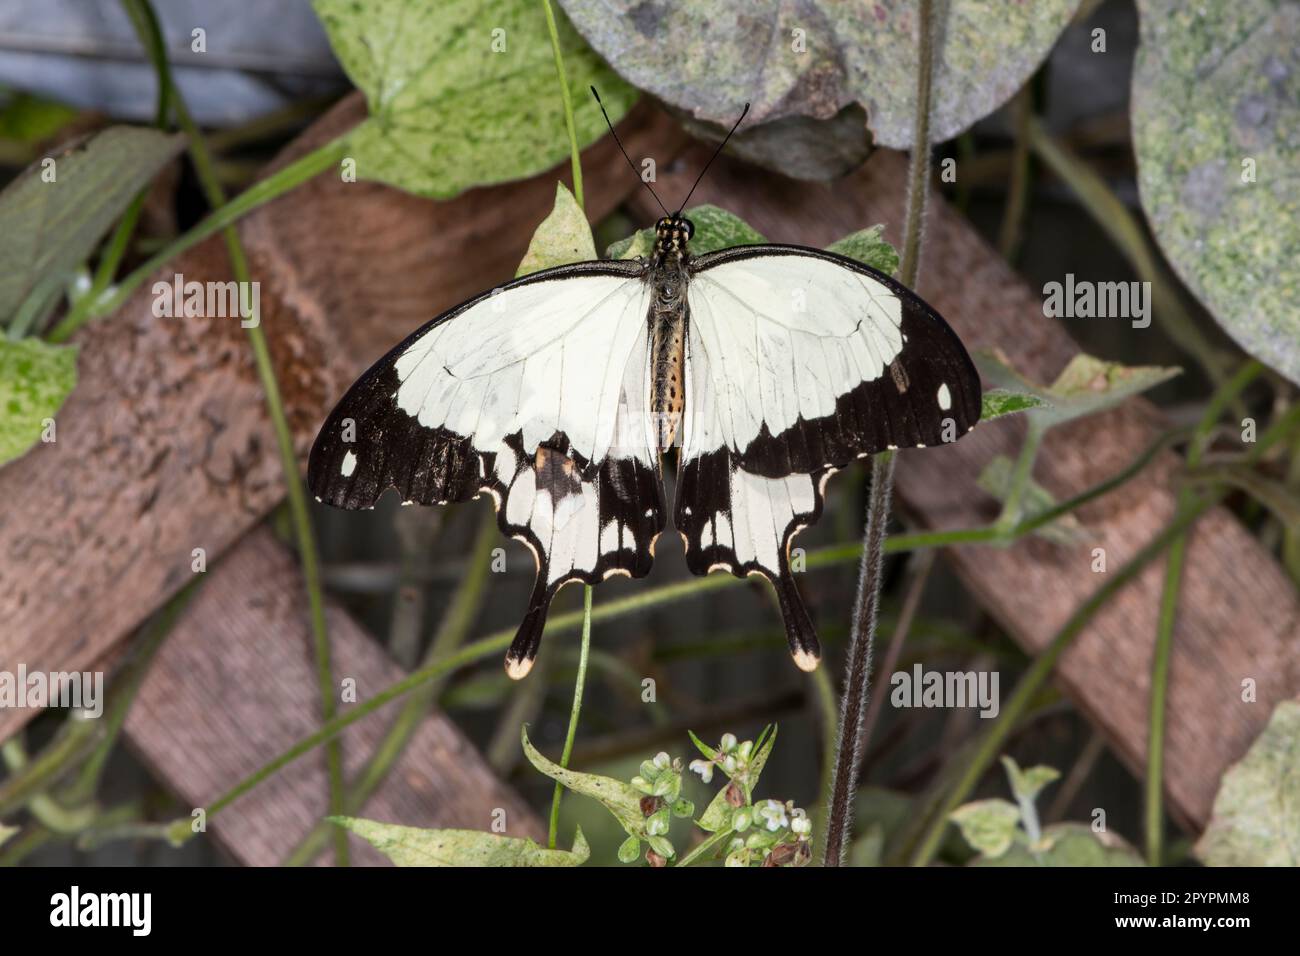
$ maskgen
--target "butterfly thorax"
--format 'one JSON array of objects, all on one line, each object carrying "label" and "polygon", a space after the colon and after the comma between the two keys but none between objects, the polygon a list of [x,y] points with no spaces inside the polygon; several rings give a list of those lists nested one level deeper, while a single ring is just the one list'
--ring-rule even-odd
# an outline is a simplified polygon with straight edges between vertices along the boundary
[{"label": "butterfly thorax", "polygon": [[651,344],[651,410],[654,422],[658,450],[665,451],[672,447],[682,416],[685,399],[684,377],[685,345],[688,316],[686,297],[688,278],[688,259],[687,244],[693,231],[690,221],[678,216],[659,220],[655,251],[646,275],[647,282],[651,285],[651,305],[647,319]]}]

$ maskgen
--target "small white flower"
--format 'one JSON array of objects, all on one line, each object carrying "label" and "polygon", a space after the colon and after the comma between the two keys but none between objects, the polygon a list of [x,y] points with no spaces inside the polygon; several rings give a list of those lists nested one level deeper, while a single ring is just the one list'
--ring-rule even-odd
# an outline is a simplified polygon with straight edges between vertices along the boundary
[{"label": "small white flower", "polygon": [[660,751],[655,757],[653,762],[655,766],[661,769],[668,769],[671,765],[671,759],[667,753]]},{"label": "small white flower", "polygon": [[735,757],[730,754],[726,754],[721,761],[721,765],[725,773],[730,775],[735,773],[738,765]]},{"label": "small white flower", "polygon": [[769,831],[774,832],[789,825],[784,804],[772,799],[767,799],[762,805],[757,808],[760,815],[764,818],[766,827]]},{"label": "small white flower", "polygon": [[689,770],[700,775],[703,782],[707,784],[712,781],[714,766],[712,761],[701,759],[692,760],[689,766]]},{"label": "small white flower", "polygon": [[811,833],[812,826],[812,822],[803,810],[796,808],[791,815],[792,817],[790,825],[791,830],[796,834],[803,836]]},{"label": "small white flower", "polygon": [[727,733],[722,736],[719,750],[725,753],[734,749],[737,745],[737,737],[733,734]]}]

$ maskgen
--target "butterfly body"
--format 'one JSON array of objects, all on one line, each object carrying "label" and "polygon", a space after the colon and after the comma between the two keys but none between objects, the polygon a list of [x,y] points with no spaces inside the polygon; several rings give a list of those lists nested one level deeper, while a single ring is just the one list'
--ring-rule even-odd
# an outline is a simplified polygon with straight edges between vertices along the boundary
[{"label": "butterfly body", "polygon": [[505,664],[511,677],[526,675],[537,653],[550,602],[561,587],[576,580],[593,585],[617,575],[640,578],[650,572],[656,540],[670,523],[661,460],[676,451],[676,483],[671,520],[684,542],[690,572],[764,576],[775,588],[794,660],[803,670],[816,666],[820,653],[815,629],[794,580],[793,538],[820,517],[828,477],[857,459],[885,449],[953,442],[975,425],[980,413],[980,381],[966,351],[942,318],[901,284],[849,258],[800,246],[756,245],[690,255],[691,222],[679,214],[658,221],[654,251],[646,260],[575,263],[526,276],[451,309],[408,337],[358,380],[327,418],[311,452],[307,480],[317,499],[342,508],[369,508],[391,486],[409,503],[438,504],[491,495],[502,531],[526,544],[538,565],[532,595]]},{"label": "butterfly body", "polygon": [[655,251],[646,268],[646,281],[653,291],[652,303],[647,319],[650,333],[653,375],[651,409],[656,428],[658,450],[664,452],[672,448],[685,406],[685,346],[688,320],[687,291],[689,280],[689,255],[686,247],[694,229],[689,220],[679,217],[661,219],[657,226]]}]

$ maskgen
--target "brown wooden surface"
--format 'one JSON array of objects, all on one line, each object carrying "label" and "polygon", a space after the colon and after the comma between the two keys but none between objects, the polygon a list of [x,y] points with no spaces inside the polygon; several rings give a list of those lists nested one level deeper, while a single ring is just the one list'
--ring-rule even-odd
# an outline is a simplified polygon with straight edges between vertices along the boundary
[{"label": "brown wooden surface", "polygon": [[[185,805],[200,808],[319,727],[319,704],[309,625],[296,558],[262,527],[236,544],[210,575],[167,639],[133,705],[125,728],[130,746]],[[360,815],[401,825],[489,830],[501,818],[508,834],[544,839],[545,827],[512,789],[499,781],[475,748],[446,716],[435,710],[422,723],[404,753]],[[281,771],[214,817],[208,831],[236,861],[249,865],[279,864],[328,810],[324,749],[318,748]],[[336,680],[355,679],[358,702],[402,677],[402,671],[344,612],[331,605],[328,620]],[[399,700],[351,726],[342,736],[345,771],[355,777],[402,705]],[[350,839],[357,864],[384,862],[384,857],[355,835]]]},{"label": "brown wooden surface", "polygon": [[[79,384],[58,415],[58,439],[0,470],[0,609],[0,667],[57,670],[89,668],[191,576],[192,548],[203,547],[212,563],[283,496],[280,467],[245,331],[236,319],[155,319],[149,282],[121,310],[80,334]],[[462,299],[512,276],[534,227],[553,206],[556,175],[567,176],[567,165],[527,181],[475,190],[446,203],[427,202],[386,187],[326,174],[255,212],[241,225],[254,279],[261,283],[262,323],[268,335],[299,453],[304,456],[325,413],[359,371],[406,333]],[[639,185],[608,136],[584,154],[587,201],[593,217],[601,217]],[[663,167],[684,138],[671,121],[643,106],[624,122],[622,132],[633,156],[658,156]],[[215,237],[158,274],[168,282],[176,272],[195,280],[228,278],[223,241]],[[292,153],[326,141],[361,118],[365,105],[353,95],[312,128]],[[29,709],[0,711],[0,740],[34,716]]]},{"label": "brown wooden surface", "polygon": [[[1187,824],[1205,824],[1221,774],[1261,732],[1277,702],[1300,694],[1300,607],[1295,590],[1280,568],[1225,510],[1218,508],[1197,524],[1189,550],[1171,669],[1166,767],[1167,794],[1174,812]],[[1115,571],[1168,523],[1173,513],[1176,455],[1167,452],[1138,479],[1078,513],[1089,533],[1077,547],[1060,547],[1035,538],[1008,549],[965,547],[948,555],[975,596],[1028,651],[1039,652],[1080,603],[1103,582],[1091,569],[1093,547],[1106,549],[1108,570]],[[955,327],[970,350],[999,346],[1028,377],[1050,382],[1078,350],[1061,321],[1044,317],[1041,300],[962,217],[936,196],[930,206],[919,291]],[[905,174],[905,157],[881,150],[855,175],[829,185],[798,183],[739,164],[719,161],[705,178],[692,202],[713,202],[743,217],[771,240],[822,246],[860,228],[884,221],[890,241],[901,244]],[[1109,604],[1063,658],[1057,673],[1062,687],[1103,731],[1119,756],[1139,774],[1145,762],[1149,676],[1164,569],[1160,561]],[[928,528],[957,528],[989,523],[998,507],[974,482],[994,454],[1015,454],[1024,424],[1010,419],[982,426],[950,448],[902,451],[898,465],[898,499],[904,511]],[[1109,413],[1053,431],[1042,451],[1034,476],[1060,499],[1075,494],[1124,468],[1155,436],[1158,411],[1140,399]],[[694,148],[659,184],[660,194],[670,198],[683,194],[708,151]],[[1241,702],[1241,681],[1249,676],[1258,682],[1258,702]],[[655,207],[638,193],[632,200],[647,217]],[[822,624],[843,608],[814,608]]]}]

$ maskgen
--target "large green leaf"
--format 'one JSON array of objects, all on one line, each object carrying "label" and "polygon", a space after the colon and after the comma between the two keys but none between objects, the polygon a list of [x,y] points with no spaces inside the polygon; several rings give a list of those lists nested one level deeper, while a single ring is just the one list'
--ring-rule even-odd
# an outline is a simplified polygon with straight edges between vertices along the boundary
[{"label": "large green leaf", "polygon": [[82,263],[139,190],[184,146],[183,138],[149,129],[121,126],[108,128],[34,163],[0,193],[0,286],[0,321],[8,320],[33,291],[49,280],[60,280]]},{"label": "large green leaf", "polygon": [[[911,146],[916,80],[916,0],[762,0],[725,4],[704,0],[559,0],[581,33],[629,81],[700,119],[730,126],[746,101],[752,103],[750,123],[757,124],[797,115],[828,119],[853,102],[865,107],[876,144],[897,148]],[[936,53],[931,132],[936,142],[951,138],[1008,100],[1037,68],[1078,7],[1078,0],[1037,0],[1010,4],[1004,0],[952,0],[934,7],[947,16],[934,26],[941,43]]]},{"label": "large green leaf", "polygon": [[45,419],[52,419],[77,382],[76,346],[54,346],[37,339],[11,340],[0,338],[0,465],[20,456],[41,437]]},{"label": "large green leaf", "polygon": [[[414,0],[313,0],[337,58],[367,99],[370,115],[350,136],[350,151],[360,177],[379,180],[420,195],[445,198],[473,186],[523,178],[554,166],[568,155],[569,148],[560,89],[544,13],[537,0],[440,0],[435,4]],[[580,144],[588,144],[605,133],[605,123],[587,88],[595,84],[614,122],[635,102],[636,91],[620,80],[587,46],[567,22],[558,17],[560,43],[574,104],[576,130]]]},{"label": "large green leaf", "polygon": [[1207,864],[1219,866],[1300,866],[1300,701],[1291,700],[1278,703],[1267,726],[1242,759],[1224,774],[1208,826],[1196,847],[1197,856]]},{"label": "large green leaf", "polygon": [[461,829],[422,829],[351,817],[330,817],[331,821],[361,836],[392,860],[396,865],[404,867],[578,867],[590,857],[590,849],[580,828],[576,831],[573,848],[569,851],[545,849],[529,838],[516,838],[484,831]]},{"label": "large green leaf", "polygon": [[1300,5],[1282,0],[1239,0],[1222,3],[1186,3],[1181,0],[1138,0],[1142,36],[1133,75],[1132,122],[1141,201],[1160,245],[1178,274],[1242,348],[1296,382],[1300,382],[1300,160],[1300,66],[1295,53],[1300,30]]}]

